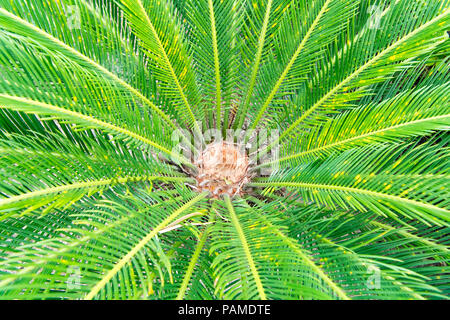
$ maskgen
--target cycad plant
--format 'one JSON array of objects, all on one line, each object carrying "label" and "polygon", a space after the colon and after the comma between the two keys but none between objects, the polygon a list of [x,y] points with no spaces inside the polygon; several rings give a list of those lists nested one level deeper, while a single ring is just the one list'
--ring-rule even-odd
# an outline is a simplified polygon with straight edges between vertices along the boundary
[{"label": "cycad plant", "polygon": [[449,36],[450,13],[448,0],[0,0],[0,299],[447,299],[450,293],[449,176],[448,153],[450,114]]}]

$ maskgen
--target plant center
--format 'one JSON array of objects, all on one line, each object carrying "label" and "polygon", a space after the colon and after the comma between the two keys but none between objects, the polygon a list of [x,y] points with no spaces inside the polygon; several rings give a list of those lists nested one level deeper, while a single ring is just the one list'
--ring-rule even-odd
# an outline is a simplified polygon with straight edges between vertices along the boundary
[{"label": "plant center", "polygon": [[197,183],[196,189],[200,192],[209,191],[213,197],[218,198],[222,195],[228,194],[231,198],[236,195],[242,195],[243,191],[243,187],[249,180],[247,173],[248,173],[249,160],[245,152],[241,152],[237,146],[228,142],[219,142],[208,145],[195,162],[198,172],[196,177]]}]

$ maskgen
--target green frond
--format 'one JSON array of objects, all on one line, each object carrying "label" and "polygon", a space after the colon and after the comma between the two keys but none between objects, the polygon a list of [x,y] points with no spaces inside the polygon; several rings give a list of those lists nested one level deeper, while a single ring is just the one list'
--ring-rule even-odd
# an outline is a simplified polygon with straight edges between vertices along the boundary
[{"label": "green frond", "polygon": [[94,118],[95,117],[90,116],[58,106],[43,103],[25,98],[0,94],[0,107],[7,108],[18,111],[25,111],[25,112],[52,116],[51,120],[57,119],[71,121],[72,124],[78,124],[77,128],[84,130],[95,128],[98,128],[112,133],[122,139],[127,140],[132,139],[139,144],[145,144],[163,152],[171,157],[178,160],[182,163],[189,165],[191,165],[189,160],[183,158],[155,142],[129,130]]},{"label": "green frond", "polygon": [[[446,143],[444,138],[444,142],[431,143],[400,148],[396,145],[390,146],[368,147],[350,150],[335,156],[331,156],[324,160],[319,160],[277,173],[268,178],[263,178],[250,184],[252,186],[266,188],[264,193],[269,193],[279,188],[295,189],[302,195],[304,203],[311,201],[323,206],[364,211],[370,210],[383,216],[388,216],[396,219],[399,214],[422,221],[427,224],[447,225],[450,218],[448,207],[447,185],[449,181],[446,172],[444,159],[448,152],[447,148],[440,149]],[[442,169],[443,175],[435,174],[434,169]],[[427,171],[431,166],[435,166],[432,171]]]},{"label": "green frond", "polygon": [[[438,85],[423,86],[413,90],[405,90],[393,98],[385,100],[375,105],[371,104],[345,112],[328,121],[321,126],[316,127],[302,139],[302,144],[296,143],[286,147],[286,151],[281,152],[286,155],[276,161],[281,162],[290,161],[293,165],[312,160],[317,157],[322,158],[330,155],[337,150],[343,150],[357,146],[378,143],[395,142],[413,136],[423,136],[439,130],[447,130],[450,124],[449,81]],[[260,166],[271,165],[267,163]],[[299,149],[303,151],[295,153]]]},{"label": "green frond", "polygon": [[326,274],[320,271],[311,253],[299,247],[294,239],[289,238],[284,232],[285,226],[281,225],[280,216],[276,214],[276,209],[272,206],[251,207],[247,204],[236,201],[232,204],[225,199],[230,220],[218,222],[212,227],[215,232],[212,240],[211,251],[217,255],[213,263],[216,276],[217,290],[223,298],[248,299],[259,295],[260,297],[290,299],[310,298],[314,296],[329,299],[333,297],[347,299],[346,293],[338,284],[333,282]]},{"label": "green frond", "polygon": [[[409,227],[396,224],[390,225],[384,221],[380,222],[375,219],[373,213],[360,213],[329,210],[318,210],[314,206],[300,204],[297,200],[284,202],[287,207],[285,224],[291,225],[289,235],[302,245],[315,251],[314,261],[332,281],[345,289],[348,296],[352,299],[410,299],[443,298],[443,293],[449,290],[445,284],[435,286],[439,281],[429,268],[432,263],[445,264],[448,259],[448,228],[425,227],[415,224],[415,231]],[[429,238],[433,231],[437,233],[434,241],[430,242]],[[336,272],[344,268],[344,272]],[[439,271],[444,272],[446,267]],[[427,243],[433,243],[431,247]]]},{"label": "green frond", "polygon": [[[168,116],[164,114],[161,110],[141,93],[116,75],[90,58],[41,29],[22,19],[16,16],[2,8],[0,8],[0,27],[10,32],[14,32],[21,40],[25,40],[24,38],[31,39],[41,46],[45,46],[48,50],[62,54],[67,58],[72,60],[74,62],[86,67],[91,72],[98,72],[101,76],[111,80],[127,90],[137,98],[143,101],[154,110],[167,122],[176,128],[174,124],[170,120]],[[72,37],[66,34],[66,39],[71,39]],[[65,14],[59,10],[60,16]],[[16,12],[18,10],[14,8]]]},{"label": "green frond", "polygon": [[[134,32],[140,40],[139,44],[143,47],[145,52],[151,60],[157,71],[154,76],[161,81],[161,90],[172,97],[175,106],[182,121],[187,123],[201,137],[201,131],[197,122],[202,118],[202,107],[198,106],[199,102],[197,86],[195,80],[195,76],[191,68],[191,60],[183,43],[183,33],[175,14],[172,5],[168,3],[164,3],[148,0],[143,2],[140,0],[122,0],[121,3]],[[193,105],[197,111],[195,115]]]},{"label": "green frond", "polygon": [[[65,209],[87,196],[122,185],[127,186],[143,184],[172,183],[184,183],[191,182],[191,179],[179,174],[167,165],[159,164],[154,160],[144,158],[139,155],[126,155],[120,154],[104,145],[101,149],[94,145],[91,156],[76,150],[75,146],[65,139],[59,138],[64,147],[56,147],[51,145],[58,142],[58,137],[46,141],[42,136],[39,140],[23,139],[19,137],[14,140],[10,138],[5,141],[0,140],[0,151],[6,151],[0,153],[0,164],[2,168],[0,175],[2,182],[0,186],[0,221],[17,213],[24,214],[33,212],[43,207],[41,215],[57,208]],[[48,153],[53,148],[56,152]]]},{"label": "green frond", "polygon": [[[394,72],[400,70],[408,65],[413,58],[429,52],[448,38],[447,33],[450,9],[443,9],[441,13],[431,19],[425,14],[420,22],[416,22],[416,29],[401,30],[397,33],[390,29],[391,36],[386,38],[370,51],[370,55],[365,52],[359,59],[367,58],[353,70],[345,69],[345,72],[352,72],[335,77],[335,83],[328,84],[326,91],[319,87],[320,91],[307,98],[319,98],[299,117],[285,129],[279,137],[266,148],[269,149],[286,138],[295,134],[301,125],[308,122],[309,117],[317,118],[327,112],[332,112],[337,108],[349,107],[350,102],[359,98],[363,95],[369,93],[366,88],[370,85],[387,79]],[[368,50],[360,47],[365,41],[370,41],[369,32],[364,38],[358,41],[358,47],[354,50]],[[398,1],[395,9],[402,12],[406,7]],[[392,26],[392,22],[382,20],[381,25]],[[347,54],[350,59],[354,52],[350,51]],[[390,14],[385,20],[392,19]],[[339,67],[333,65],[333,69]]]},{"label": "green frond", "polygon": [[[244,14],[245,2],[241,0],[237,1],[204,1],[190,0],[185,2],[185,11],[183,17],[189,27],[193,56],[199,63],[195,66],[198,74],[198,81],[201,85],[202,94],[211,107],[205,107],[205,117],[209,128],[214,128],[221,130],[223,121],[223,130],[228,129],[230,109],[237,98],[235,89],[240,76],[238,70],[239,65],[236,60],[240,58],[240,45],[239,34]],[[206,20],[203,12],[209,12]]]},{"label": "green frond", "polygon": [[[280,32],[276,35],[274,40],[275,44],[281,47],[288,47],[283,50],[278,52],[279,56],[272,57],[273,63],[269,64],[267,70],[261,71],[265,78],[260,80],[264,88],[272,87],[271,92],[263,98],[262,106],[254,109],[256,116],[249,128],[255,129],[258,125],[264,113],[276,96],[283,96],[294,90],[305,74],[311,71],[311,67],[317,58],[316,56],[329,44],[334,40],[338,32],[345,28],[347,22],[354,13],[358,2],[352,1],[337,1],[327,0],[315,4],[309,8],[305,6],[306,8],[291,6],[287,11],[288,18],[283,19],[288,23],[280,28]],[[285,92],[278,92],[283,84]],[[305,27],[303,20],[306,15],[307,27]],[[281,72],[277,78],[273,79],[273,75]],[[291,21],[294,21],[299,24],[292,26]],[[285,56],[291,52],[293,56]],[[296,40],[299,41],[298,45],[294,44]],[[260,105],[259,101],[254,104]],[[298,15],[302,15],[301,19]]]},{"label": "green frond", "polygon": [[173,212],[158,225],[147,235],[128,252],[125,256],[120,259],[114,267],[110,270],[101,279],[89,292],[84,299],[91,299],[96,296],[97,293],[119,272],[121,268],[128,264],[131,259],[143,248],[165,227],[184,211],[188,209],[201,199],[205,198],[206,194],[200,194]]},{"label": "green frond", "polygon": [[[205,230],[201,234],[198,242],[194,252],[190,260],[177,295],[176,299],[179,300],[183,299],[185,297],[186,291],[192,276],[200,255],[202,251],[208,237],[209,236],[210,226],[206,226]],[[209,224],[214,223],[215,219],[216,213],[212,207],[211,209],[210,217],[206,223]]]},{"label": "green frond", "polygon": [[[254,10],[253,14],[257,15],[260,8],[265,8],[263,21],[261,27],[259,31],[259,36],[257,40],[257,45],[255,46],[256,50],[256,54],[254,60],[252,64],[250,76],[248,85],[245,94],[245,98],[243,104],[243,110],[239,112],[239,118],[235,122],[234,128],[238,128],[242,126],[249,106],[251,97],[255,86],[257,76],[261,61],[261,59],[266,38],[266,35],[269,23],[271,10],[273,5],[273,0],[268,0],[264,7],[261,3],[255,2],[253,4],[253,8],[250,4],[249,7],[250,11]],[[233,113],[236,113],[240,110],[238,109]],[[248,50],[252,52],[252,49]]]},{"label": "green frond", "polygon": [[[170,268],[170,263],[162,250],[158,233],[184,212],[193,206],[197,206],[205,195],[201,194],[194,197],[181,206],[168,202],[163,207],[158,203],[149,206],[148,202],[151,198],[139,200],[135,198],[128,198],[129,202],[122,202],[119,197],[114,201],[100,201],[90,210],[72,214],[72,226],[60,229],[61,235],[54,239],[40,241],[32,250],[26,246],[20,246],[4,260],[0,262],[3,270],[12,270],[21,266],[21,270],[13,277],[9,273],[0,277],[0,292],[9,297],[20,297],[24,287],[29,298],[51,293],[39,290],[39,284],[50,279],[54,285],[66,291],[65,295],[70,298],[75,295],[89,299],[97,297],[135,297],[139,292],[139,287],[134,287],[138,282],[144,289],[144,295],[148,295],[155,277],[163,276],[162,268]],[[59,280],[71,277],[67,272],[69,266],[78,266],[82,271],[82,290],[70,290],[65,283]],[[90,263],[102,261],[98,268],[89,267]],[[48,271],[43,273],[38,272],[44,262]],[[117,246],[111,246],[110,242],[113,237],[117,242]],[[36,259],[35,250],[40,251],[40,256]],[[31,278],[36,285],[27,285]]]}]

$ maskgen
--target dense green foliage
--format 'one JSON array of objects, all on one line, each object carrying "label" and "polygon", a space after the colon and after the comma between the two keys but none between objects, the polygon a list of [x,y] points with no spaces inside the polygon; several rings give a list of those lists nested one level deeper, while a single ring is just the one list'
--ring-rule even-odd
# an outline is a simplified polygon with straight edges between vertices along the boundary
[{"label": "dense green foliage", "polygon": [[[450,294],[450,259],[448,134],[450,119],[450,93],[449,50],[450,8],[446,0],[0,0],[0,298],[12,299],[447,299]],[[262,154],[279,147],[279,168],[269,175],[259,174],[274,161],[261,161],[252,167],[253,176],[243,196],[214,199],[192,190],[191,159],[174,152],[172,133],[178,129],[199,136],[209,129],[278,129],[281,135],[260,150]]]}]

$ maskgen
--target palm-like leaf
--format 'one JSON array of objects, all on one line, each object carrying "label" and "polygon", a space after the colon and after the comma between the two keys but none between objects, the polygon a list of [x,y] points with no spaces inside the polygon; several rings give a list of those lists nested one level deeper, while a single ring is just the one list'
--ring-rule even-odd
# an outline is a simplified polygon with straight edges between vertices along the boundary
[{"label": "palm-like leaf", "polygon": [[[450,16],[449,1],[389,0],[224,0],[64,0],[43,2],[36,0],[0,0],[0,297],[8,299],[95,299],[447,299],[449,294],[449,222],[448,129],[450,124],[448,38]],[[243,192],[216,197],[198,191],[195,159],[176,151],[179,146],[172,133],[180,133],[188,151],[199,154],[209,142],[208,129],[216,129],[225,139],[228,129],[244,130],[243,143],[251,142],[252,130],[277,129],[281,135],[261,146]],[[263,155],[278,148],[280,158],[266,161]],[[266,176],[261,170],[274,165],[279,169]]]}]

